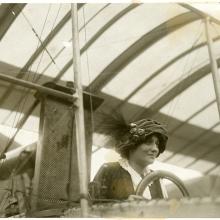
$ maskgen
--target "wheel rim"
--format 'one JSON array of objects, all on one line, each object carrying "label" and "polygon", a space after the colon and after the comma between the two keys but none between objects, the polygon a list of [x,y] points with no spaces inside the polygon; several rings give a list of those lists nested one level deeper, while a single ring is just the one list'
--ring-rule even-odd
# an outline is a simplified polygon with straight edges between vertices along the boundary
[{"label": "wheel rim", "polygon": [[136,190],[136,195],[143,195],[143,193],[146,187],[152,182],[158,179],[167,179],[174,183],[178,188],[181,192],[183,196],[184,197],[188,197],[190,196],[189,193],[181,179],[175,175],[167,171],[161,171],[157,170],[159,171],[154,171],[149,174],[143,178],[143,179],[139,184]]}]

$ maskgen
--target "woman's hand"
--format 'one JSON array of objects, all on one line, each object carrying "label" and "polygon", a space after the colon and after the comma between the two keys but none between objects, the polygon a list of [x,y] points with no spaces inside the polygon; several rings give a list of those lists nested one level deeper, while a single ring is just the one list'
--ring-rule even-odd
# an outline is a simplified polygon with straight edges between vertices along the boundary
[{"label": "woman's hand", "polygon": [[128,198],[128,200],[132,201],[135,200],[149,200],[143,197],[144,196],[134,195],[130,195]]}]

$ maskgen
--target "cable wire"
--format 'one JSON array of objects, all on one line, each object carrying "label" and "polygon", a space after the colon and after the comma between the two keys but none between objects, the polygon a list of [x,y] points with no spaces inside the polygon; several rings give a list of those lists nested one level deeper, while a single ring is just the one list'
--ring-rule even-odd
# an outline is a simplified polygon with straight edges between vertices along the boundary
[{"label": "cable wire", "polygon": [[[179,78],[179,82],[180,81],[185,78],[186,78],[190,75],[197,57],[196,55],[198,52],[198,50],[196,50],[196,52],[194,54],[194,59],[191,59],[191,66],[187,71],[187,75],[186,72],[186,67],[190,60],[189,58],[192,53],[188,54],[186,57],[185,64],[184,64],[182,76]],[[172,116],[166,121],[166,123],[168,128],[173,114],[176,109],[177,106],[180,101],[180,99],[182,94],[183,93],[179,94],[177,98],[172,100],[171,103],[173,100],[173,108],[170,108],[169,112],[168,110],[168,115]],[[194,40],[190,49],[192,49],[196,46],[199,41],[201,37],[203,32],[202,31],[201,26],[202,28],[202,22],[201,20],[200,25],[198,30],[198,37],[197,35],[195,40]],[[183,85],[178,88],[181,92]]]},{"label": "cable wire", "polygon": [[[93,107],[93,103],[91,91],[89,88],[90,107],[91,120],[92,132],[92,142],[93,144],[93,140],[94,126],[94,122]],[[85,19],[86,21],[85,14],[85,6],[83,6],[83,12],[84,28],[84,39],[86,43],[87,41],[87,35],[86,24]],[[90,69],[89,66],[89,59],[87,50],[85,51],[86,55],[86,63],[88,74],[89,83],[91,83]]]},{"label": "cable wire", "polygon": [[35,35],[39,41],[46,52],[56,67],[57,65],[57,68],[59,68],[56,63],[52,56],[46,47],[47,46],[44,46],[43,42],[40,37],[37,33],[33,26],[27,17],[22,10],[21,12],[28,24]]},{"label": "cable wire", "polygon": [[[18,117],[16,125],[15,124],[16,118],[19,112],[22,112],[22,110],[27,102],[29,95],[30,89],[26,89],[25,87],[26,92],[24,96],[19,100],[18,105],[20,108],[20,110],[17,110],[14,122],[13,123],[13,127],[18,126],[20,119],[22,114],[20,113],[20,115]],[[42,35],[45,28],[46,22],[48,18],[49,13],[51,8],[51,3],[47,11],[46,17],[44,21],[42,29],[40,35],[40,39]],[[59,13],[61,8],[61,3],[60,6],[58,10],[57,14],[53,23],[52,28],[53,29],[57,19]],[[37,72],[41,62],[43,55],[43,54],[45,50],[43,50],[41,57],[39,61],[36,69],[35,74],[36,76],[36,72]],[[42,41],[38,41],[38,44],[37,49],[40,46],[41,42]],[[9,135],[8,138],[8,144],[10,141],[11,135]],[[35,81],[35,76],[33,76],[33,81]],[[28,22],[27,17],[23,14]],[[21,127],[16,128],[19,129],[21,129]],[[31,69],[33,64],[32,64],[30,68]],[[23,104],[22,106],[22,102],[23,100]],[[27,23],[31,24],[30,23],[30,22]],[[28,70],[27,72],[29,72]],[[8,145],[7,143],[6,145]]]}]

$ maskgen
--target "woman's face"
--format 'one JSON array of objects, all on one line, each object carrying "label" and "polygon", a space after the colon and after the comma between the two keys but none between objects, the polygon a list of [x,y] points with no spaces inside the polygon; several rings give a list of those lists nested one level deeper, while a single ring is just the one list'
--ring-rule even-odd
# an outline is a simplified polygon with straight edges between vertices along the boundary
[{"label": "woman's face", "polygon": [[156,135],[152,135],[143,143],[139,145],[136,149],[131,151],[129,157],[129,159],[131,159],[140,165],[144,167],[148,165],[153,163],[159,152],[159,140],[157,136]]}]

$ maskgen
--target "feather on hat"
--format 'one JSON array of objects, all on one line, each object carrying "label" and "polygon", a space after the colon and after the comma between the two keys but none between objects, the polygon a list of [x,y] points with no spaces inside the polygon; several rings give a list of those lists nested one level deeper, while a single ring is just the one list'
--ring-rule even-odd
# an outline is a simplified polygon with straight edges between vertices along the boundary
[{"label": "feather on hat", "polygon": [[102,122],[98,128],[98,132],[109,136],[114,139],[115,147],[116,151],[120,153],[121,152],[129,148],[131,148],[138,143],[144,143],[149,136],[153,134],[157,135],[159,139],[159,154],[164,152],[168,138],[166,129],[164,125],[160,123],[155,120],[149,119],[144,119],[129,123],[127,123],[121,113],[117,112],[111,114],[103,113],[103,112],[99,115]]}]

